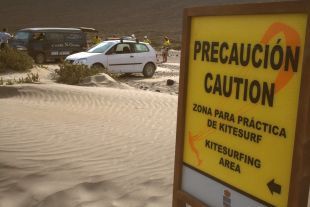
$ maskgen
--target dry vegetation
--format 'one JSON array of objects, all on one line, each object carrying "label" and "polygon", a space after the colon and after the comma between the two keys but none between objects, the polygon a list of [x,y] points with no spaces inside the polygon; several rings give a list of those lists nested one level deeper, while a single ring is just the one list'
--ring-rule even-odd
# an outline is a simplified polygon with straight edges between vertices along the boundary
[{"label": "dry vegetation", "polygon": [[32,68],[34,63],[32,58],[28,55],[25,53],[9,48],[4,48],[6,49],[0,50],[0,72],[4,72],[5,70],[9,69],[17,71],[25,71]]},{"label": "dry vegetation", "polygon": [[55,70],[56,76],[56,81],[60,83],[63,83],[71,85],[76,85],[80,83],[83,79],[89,76],[95,75],[101,72],[104,72],[99,68],[88,68],[88,66],[84,65],[76,65],[66,63],[59,65],[60,69]]},{"label": "dry vegetation", "polygon": [[23,77],[17,79],[13,78],[15,79],[8,79],[4,80],[1,76],[0,81],[0,85],[12,85],[16,84],[31,83],[38,83],[40,80],[39,75],[38,73],[34,73],[30,72],[32,73],[27,73],[26,77],[25,78]]}]

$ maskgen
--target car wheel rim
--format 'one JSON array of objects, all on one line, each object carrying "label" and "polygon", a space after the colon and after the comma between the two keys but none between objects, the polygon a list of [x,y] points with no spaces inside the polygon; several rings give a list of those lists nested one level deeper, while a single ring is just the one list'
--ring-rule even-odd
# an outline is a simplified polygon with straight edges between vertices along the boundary
[{"label": "car wheel rim", "polygon": [[149,76],[153,74],[153,66],[149,65],[148,65],[146,69],[147,76],[148,74]]}]

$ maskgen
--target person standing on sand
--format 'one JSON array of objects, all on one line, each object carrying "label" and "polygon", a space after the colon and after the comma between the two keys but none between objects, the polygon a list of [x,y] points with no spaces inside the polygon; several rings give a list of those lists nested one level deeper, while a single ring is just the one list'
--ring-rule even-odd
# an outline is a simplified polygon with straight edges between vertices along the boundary
[{"label": "person standing on sand", "polygon": [[130,38],[132,39],[130,40],[136,41],[136,37],[135,34],[131,34]]},{"label": "person standing on sand", "polygon": [[167,62],[168,52],[171,44],[169,38],[166,36],[165,35],[163,44],[162,49],[163,63]]},{"label": "person standing on sand", "polygon": [[146,43],[151,44],[151,42],[146,35],[145,37],[144,35],[144,39],[143,42]]},{"label": "person standing on sand", "polygon": [[94,45],[95,45],[101,42],[102,41],[100,37],[97,35],[92,39],[93,46]]},{"label": "person standing on sand", "polygon": [[8,33],[6,28],[3,28],[2,32],[0,32],[0,49],[5,49],[3,48],[7,47],[8,43],[8,41],[11,37],[12,39],[12,35]]}]

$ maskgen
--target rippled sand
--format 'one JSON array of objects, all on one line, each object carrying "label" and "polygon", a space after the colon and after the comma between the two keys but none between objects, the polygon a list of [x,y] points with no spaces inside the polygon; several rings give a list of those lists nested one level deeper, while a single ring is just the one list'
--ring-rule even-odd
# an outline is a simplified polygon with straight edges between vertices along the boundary
[{"label": "rippled sand", "polygon": [[0,207],[130,207],[167,207],[171,206],[176,119],[177,97],[158,93],[134,90],[123,90],[111,88],[92,88],[52,84],[40,84],[36,85],[10,86],[0,87]]}]

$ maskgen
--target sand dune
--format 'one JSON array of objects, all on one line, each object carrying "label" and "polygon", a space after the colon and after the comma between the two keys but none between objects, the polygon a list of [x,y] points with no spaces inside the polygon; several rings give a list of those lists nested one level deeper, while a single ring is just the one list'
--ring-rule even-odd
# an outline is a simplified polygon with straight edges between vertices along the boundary
[{"label": "sand dune", "polygon": [[7,87],[0,87],[0,191],[0,207],[27,207],[31,206],[40,207],[100,207],[104,206],[109,207],[170,206],[171,202],[177,97],[153,92],[134,90],[125,90],[110,88],[93,88],[55,84],[43,84],[41,85],[28,85]]}]

